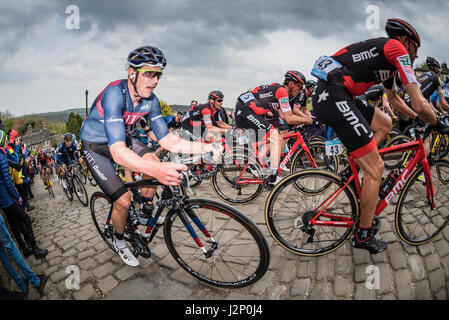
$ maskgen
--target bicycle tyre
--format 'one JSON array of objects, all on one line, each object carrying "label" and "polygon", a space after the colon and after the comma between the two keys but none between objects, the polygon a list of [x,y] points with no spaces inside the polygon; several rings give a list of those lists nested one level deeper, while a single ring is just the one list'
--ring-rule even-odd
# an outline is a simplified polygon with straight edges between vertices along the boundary
[{"label": "bicycle tyre", "polygon": [[[90,209],[92,218],[95,226],[98,232],[105,243],[116,253],[113,243],[114,231],[111,221],[107,225],[106,223],[107,214],[112,208],[112,204],[109,198],[103,192],[96,191],[92,195],[90,199]],[[100,201],[105,201],[101,203]]]},{"label": "bicycle tyre", "polygon": [[[252,284],[261,278],[268,270],[270,259],[269,247],[261,231],[250,219],[237,210],[223,203],[204,199],[187,199],[182,209],[186,212],[193,211],[205,226],[214,240],[218,242],[217,249],[208,257],[204,254],[185,227],[175,210],[170,210],[165,220],[163,228],[165,241],[170,252],[178,264],[186,271],[197,279],[214,287],[227,288],[241,288]],[[203,244],[211,245],[204,234],[197,228],[197,234]],[[247,260],[242,256],[248,254]],[[197,227],[194,222],[191,227]],[[189,222],[193,221],[190,216]]]},{"label": "bicycle tyre", "polygon": [[[216,173],[212,176],[210,181],[213,190],[218,197],[229,204],[247,204],[256,200],[262,193],[264,189],[262,182],[257,184],[248,184],[246,185],[237,183],[237,180],[248,160],[246,156],[238,154],[230,154],[225,157],[222,165],[220,165]],[[247,170],[241,177],[244,178],[256,179],[262,181],[263,177],[262,170],[257,162],[251,162]]]},{"label": "bicycle tyre", "polygon": [[96,185],[97,187],[97,183],[96,181],[88,169],[88,179],[91,185],[95,187]]},{"label": "bicycle tyre", "polygon": [[[89,198],[86,190],[83,183],[82,182],[78,175],[73,175],[72,178],[72,185],[74,189],[73,191],[80,202],[84,207],[87,207],[89,203]],[[79,195],[77,191],[78,189],[82,192],[83,196]]]},{"label": "bicycle tyre", "polygon": [[[408,244],[413,245],[421,245],[429,242],[439,235],[443,229],[448,224],[449,218],[449,209],[448,205],[449,199],[449,160],[448,159],[437,160],[431,168],[431,173],[436,204],[436,209],[432,211],[427,199],[426,183],[421,179],[424,169],[420,166],[415,170],[407,181],[401,193],[396,207],[395,216],[395,222],[396,230],[401,239]],[[443,178],[443,170],[445,176]]]},{"label": "bicycle tyre", "polygon": [[63,178],[65,181],[67,186],[65,189],[63,185],[62,187],[65,194],[69,200],[69,201],[73,201],[73,194],[72,190],[71,183],[67,177],[67,175]]},{"label": "bicycle tyre", "polygon": [[437,147],[437,158],[441,159],[445,157],[449,152],[448,136],[446,135],[441,135],[440,138],[440,140]]},{"label": "bicycle tyre", "polygon": [[[317,165],[317,169],[328,170],[332,172],[338,173],[339,167],[339,160],[337,156],[327,156],[325,153],[325,143],[322,141],[315,140],[308,145],[309,150]],[[307,155],[304,149],[300,148],[293,157],[292,164],[290,167],[290,173],[292,173],[309,168],[313,168]]]},{"label": "bicycle tyre", "polygon": [[[400,152],[390,154],[382,155],[382,159],[385,165],[385,169],[389,170],[393,170],[405,165],[406,162],[413,157],[415,151],[406,151],[408,152],[398,153]],[[398,135],[391,139],[387,142],[384,148],[387,148],[414,141],[410,137],[403,135]]]},{"label": "bicycle tyre", "polygon": [[[267,227],[274,240],[282,247],[292,253],[302,256],[320,256],[331,252],[344,245],[352,233],[353,227],[314,226],[311,222],[318,212],[317,206],[344,185],[340,177],[328,171],[313,169],[307,169],[295,173],[282,180],[270,193],[267,199],[264,213]],[[334,215],[335,221],[355,221],[359,215],[360,209],[356,195],[352,188],[348,185],[326,209],[326,213]],[[315,192],[316,186],[309,192],[304,192],[290,185],[295,185],[299,179],[301,185],[306,186],[314,183],[328,186],[320,193]],[[326,217],[320,215],[318,220],[325,221]]]}]

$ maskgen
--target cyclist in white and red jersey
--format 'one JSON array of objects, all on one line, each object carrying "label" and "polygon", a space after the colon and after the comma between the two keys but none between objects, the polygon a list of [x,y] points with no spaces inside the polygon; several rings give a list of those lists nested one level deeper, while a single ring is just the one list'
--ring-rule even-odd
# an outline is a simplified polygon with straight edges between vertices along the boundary
[{"label": "cyclist in white and red jersey", "polygon": [[[383,141],[391,128],[391,121],[387,115],[378,109],[368,107],[359,109],[353,97],[362,94],[375,84],[383,83],[386,91],[388,100],[395,109],[406,114],[414,119],[418,116],[422,121],[432,124],[435,130],[443,130],[445,126],[436,117],[429,102],[424,98],[417,84],[413,69],[413,62],[417,56],[417,51],[421,44],[419,35],[411,25],[401,19],[389,19],[386,24],[386,31],[389,37],[371,39],[350,45],[339,51],[331,57],[319,57],[311,73],[318,78],[316,93],[313,98],[314,111],[319,121],[331,126],[336,132],[347,149],[349,153],[357,159],[357,163],[364,173],[364,177],[360,200],[361,210],[360,220],[354,231],[352,246],[368,250],[373,254],[384,251],[387,245],[374,237],[372,230],[372,225],[377,199],[374,195],[379,193],[379,186],[384,169],[384,164],[378,152],[377,146]],[[397,94],[395,76],[399,75],[410,98],[412,111]]]}]

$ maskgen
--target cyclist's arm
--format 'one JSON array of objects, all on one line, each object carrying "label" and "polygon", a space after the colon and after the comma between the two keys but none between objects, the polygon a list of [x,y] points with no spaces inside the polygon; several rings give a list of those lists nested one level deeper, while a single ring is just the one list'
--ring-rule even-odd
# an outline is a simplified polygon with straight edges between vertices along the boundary
[{"label": "cyclist's arm", "polygon": [[383,107],[390,116],[392,118],[396,117],[395,116],[394,112],[392,110],[388,101],[388,99],[386,95],[383,95],[381,99],[382,101],[382,105]]},{"label": "cyclist's arm", "polygon": [[416,83],[410,83],[405,85],[405,87],[409,96],[412,107],[414,111],[418,114],[420,119],[427,123],[433,124],[437,124],[437,119],[435,114],[432,109],[432,105],[422,95],[421,91]]},{"label": "cyclist's arm", "polygon": [[387,89],[386,88],[387,98],[389,102],[395,109],[396,110],[405,115],[406,115],[412,119],[415,119],[417,115],[411,108],[407,106],[407,105],[397,94],[395,90],[391,90]]},{"label": "cyclist's arm", "polygon": [[126,143],[120,141],[113,144],[109,147],[114,162],[135,172],[138,172],[153,177],[165,185],[179,185],[179,171],[185,171],[188,169],[185,165],[167,162],[161,162],[146,158],[141,157],[126,147]]},{"label": "cyclist's arm", "polygon": [[312,123],[312,119],[309,117],[302,117],[294,114],[290,106],[288,94],[287,90],[283,87],[276,90],[275,96],[279,105],[278,113],[281,118],[291,125],[310,124]]},{"label": "cyclist's arm", "polygon": [[438,92],[439,102],[440,110],[441,108],[443,112],[444,111],[449,112],[449,105],[446,100],[444,95],[443,90],[439,90]]},{"label": "cyclist's arm", "polygon": [[[202,114],[203,118],[202,122],[203,121],[206,127],[209,132],[216,132],[222,134],[226,134],[227,129],[226,128],[222,128],[218,126],[215,126],[212,118],[212,115],[208,109],[203,109]],[[216,122],[215,123],[215,124],[219,125]]]}]

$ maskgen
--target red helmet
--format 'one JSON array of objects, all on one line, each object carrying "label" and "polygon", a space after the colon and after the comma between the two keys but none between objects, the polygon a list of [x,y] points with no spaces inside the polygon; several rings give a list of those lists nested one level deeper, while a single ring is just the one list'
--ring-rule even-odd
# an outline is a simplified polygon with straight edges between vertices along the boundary
[{"label": "red helmet", "polygon": [[43,150],[41,148],[39,151],[39,154],[43,154]]}]

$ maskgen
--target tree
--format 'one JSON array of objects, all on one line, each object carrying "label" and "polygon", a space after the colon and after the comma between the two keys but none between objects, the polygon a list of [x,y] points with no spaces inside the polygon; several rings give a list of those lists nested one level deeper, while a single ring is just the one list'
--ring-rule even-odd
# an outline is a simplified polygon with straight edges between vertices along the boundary
[{"label": "tree", "polygon": [[163,118],[164,117],[168,115],[173,115],[173,112],[170,106],[165,101],[161,100],[160,101],[161,108],[162,114]]},{"label": "tree", "polygon": [[72,112],[71,112],[66,123],[66,128],[67,132],[69,132],[73,134],[78,138],[79,136],[82,123],[82,119],[80,115],[78,114],[76,115]]}]

